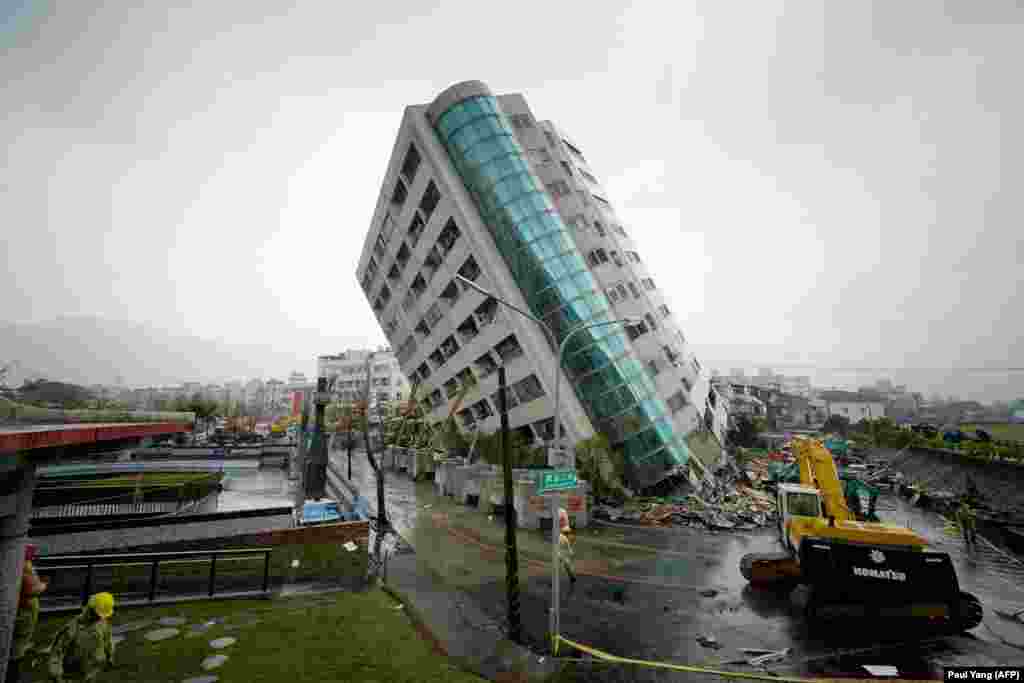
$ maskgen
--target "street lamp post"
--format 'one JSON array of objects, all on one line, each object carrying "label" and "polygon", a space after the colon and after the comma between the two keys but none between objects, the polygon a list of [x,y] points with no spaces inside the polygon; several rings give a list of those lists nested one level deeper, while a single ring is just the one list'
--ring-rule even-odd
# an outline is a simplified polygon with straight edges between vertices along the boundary
[{"label": "street lamp post", "polygon": [[[561,453],[560,397],[559,393],[561,370],[564,352],[568,341],[577,333],[586,329],[615,324],[634,324],[640,319],[629,318],[581,324],[568,332],[563,340],[559,343],[549,325],[532,314],[502,299],[468,279],[460,275],[456,275],[456,279],[471,288],[536,322],[543,328],[558,351],[557,364],[555,368],[555,380],[553,440],[557,450]],[[558,556],[560,536],[559,521],[559,497],[558,492],[551,494],[552,508],[552,599],[550,614],[550,632],[553,639],[559,633],[560,624],[559,601],[560,565]],[[549,464],[554,466],[552,459],[549,452]],[[513,533],[510,538],[514,545],[515,537]],[[553,640],[553,650],[558,644]],[[509,550],[514,553],[514,547]],[[574,464],[574,457],[570,462]]]}]

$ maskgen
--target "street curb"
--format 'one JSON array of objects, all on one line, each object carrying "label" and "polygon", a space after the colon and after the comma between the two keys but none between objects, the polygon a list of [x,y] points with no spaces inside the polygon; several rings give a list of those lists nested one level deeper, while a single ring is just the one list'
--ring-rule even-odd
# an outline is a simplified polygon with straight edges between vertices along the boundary
[{"label": "street curb", "polygon": [[450,656],[444,644],[428,625],[422,615],[409,598],[396,589],[382,581],[378,581],[379,587],[394,600],[401,605],[408,618],[428,641],[434,649],[445,656]]}]

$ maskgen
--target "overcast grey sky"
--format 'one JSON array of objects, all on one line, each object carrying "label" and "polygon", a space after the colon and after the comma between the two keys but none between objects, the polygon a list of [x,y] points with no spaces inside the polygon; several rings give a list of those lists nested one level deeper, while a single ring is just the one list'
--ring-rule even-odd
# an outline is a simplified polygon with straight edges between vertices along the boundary
[{"label": "overcast grey sky", "polygon": [[0,319],[23,322],[77,313],[132,320],[230,342],[256,340],[295,350],[297,358],[385,340],[352,274],[405,104],[428,102],[452,82],[480,78],[498,92],[523,92],[539,118],[553,120],[572,134],[601,176],[689,336],[707,358],[731,359],[753,345],[765,360],[790,356],[877,366],[1021,365],[1024,143],[1020,71],[1024,47],[1024,9],[1015,2],[650,2],[619,9],[614,3],[349,3],[207,2],[168,11],[164,3],[8,2],[0,4],[5,162],[0,181],[7,266],[0,275]]}]

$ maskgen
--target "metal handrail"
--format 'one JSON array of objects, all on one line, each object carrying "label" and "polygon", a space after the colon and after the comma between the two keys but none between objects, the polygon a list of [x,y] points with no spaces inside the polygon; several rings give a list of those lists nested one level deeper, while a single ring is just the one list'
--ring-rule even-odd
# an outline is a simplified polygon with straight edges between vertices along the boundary
[{"label": "metal handrail", "polygon": [[270,567],[270,557],[273,547],[254,547],[254,548],[138,553],[121,553],[98,555],[60,555],[40,557],[35,563],[38,570],[57,569],[86,569],[86,575],[82,589],[82,603],[84,607],[93,592],[94,568],[100,566],[124,566],[146,564],[151,566],[149,586],[147,596],[150,603],[155,602],[161,561],[179,561],[186,558],[210,558],[210,570],[207,589],[209,598],[216,593],[216,570],[218,556],[227,559],[236,559],[240,557],[264,555],[264,569],[261,593],[267,593],[269,589]]}]

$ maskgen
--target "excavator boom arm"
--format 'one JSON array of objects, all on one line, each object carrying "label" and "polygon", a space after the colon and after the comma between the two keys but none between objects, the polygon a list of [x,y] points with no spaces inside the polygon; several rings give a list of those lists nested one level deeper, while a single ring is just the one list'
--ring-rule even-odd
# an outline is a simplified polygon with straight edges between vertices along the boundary
[{"label": "excavator boom arm", "polygon": [[799,465],[801,483],[816,488],[820,491],[827,516],[833,517],[838,521],[855,521],[856,517],[848,507],[846,503],[843,484],[840,480],[836,466],[831,454],[819,441],[799,437],[793,444],[793,453]]}]

